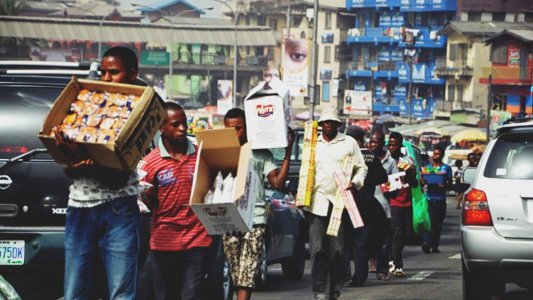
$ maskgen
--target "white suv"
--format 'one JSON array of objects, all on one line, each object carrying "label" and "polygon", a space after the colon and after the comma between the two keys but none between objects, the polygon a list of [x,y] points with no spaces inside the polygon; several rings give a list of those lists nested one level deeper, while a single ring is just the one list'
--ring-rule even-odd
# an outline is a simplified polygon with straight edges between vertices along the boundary
[{"label": "white suv", "polygon": [[493,138],[488,144],[479,164],[478,168],[467,168],[463,176],[466,183],[471,183],[470,189],[465,193],[461,229],[461,237],[463,276],[463,299],[490,299],[492,295],[500,296],[505,293],[505,283],[514,283],[533,290],[533,119],[524,119],[513,121],[500,127]]}]

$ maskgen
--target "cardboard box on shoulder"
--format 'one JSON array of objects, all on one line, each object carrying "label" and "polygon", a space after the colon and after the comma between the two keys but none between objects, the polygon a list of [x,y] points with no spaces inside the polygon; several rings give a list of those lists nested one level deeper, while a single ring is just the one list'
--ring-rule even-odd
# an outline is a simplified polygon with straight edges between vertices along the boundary
[{"label": "cardboard box on shoulder", "polygon": [[270,82],[263,81],[250,91],[246,97],[244,103],[244,108],[246,116],[247,130],[247,136],[252,145],[252,149],[285,148],[288,144],[287,126],[290,124],[291,112],[289,90],[278,77],[272,77]]},{"label": "cardboard box on shoulder", "polygon": [[[241,147],[234,128],[199,131],[196,136],[198,144],[198,156],[195,169],[190,201],[190,206],[210,235],[217,235],[232,231],[246,232],[251,230],[253,223],[255,200],[261,184],[259,176],[251,162],[251,148],[249,142]],[[226,175],[229,171],[235,176],[233,197],[224,203],[205,204],[204,199],[211,187],[219,171]]]},{"label": "cardboard box on shoulder", "polygon": [[79,148],[98,164],[107,167],[131,171],[135,170],[137,163],[144,155],[154,136],[163,122],[166,114],[163,106],[163,102],[152,87],[79,79],[74,77],[57,98],[44,121],[39,137],[54,159],[61,163],[67,163],[70,159],[57,148],[52,132],[53,127],[61,125],[71,110],[71,106],[82,90],[113,93],[122,93],[128,95],[133,95],[139,98],[115,138],[106,142],[92,142],[76,141]]}]

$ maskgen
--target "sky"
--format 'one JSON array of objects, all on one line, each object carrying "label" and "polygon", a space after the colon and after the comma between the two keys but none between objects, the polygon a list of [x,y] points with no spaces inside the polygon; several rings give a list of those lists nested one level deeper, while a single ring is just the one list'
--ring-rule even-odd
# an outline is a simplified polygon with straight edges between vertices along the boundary
[{"label": "sky", "polygon": [[[197,6],[198,8],[202,8],[212,6],[215,8],[210,11],[206,11],[206,14],[202,15],[202,17],[214,18],[218,18],[222,17],[222,4],[212,0],[188,0],[188,2],[192,4]],[[159,2],[159,0],[118,0],[124,6],[129,6],[130,3],[135,2],[145,5],[150,6],[150,4]]]}]

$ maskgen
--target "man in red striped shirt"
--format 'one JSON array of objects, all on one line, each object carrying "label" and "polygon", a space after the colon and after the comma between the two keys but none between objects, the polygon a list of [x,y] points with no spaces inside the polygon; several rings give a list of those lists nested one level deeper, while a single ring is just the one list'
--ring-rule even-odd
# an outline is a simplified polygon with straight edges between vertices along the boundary
[{"label": "man in red striped shirt", "polygon": [[187,119],[183,108],[176,103],[166,102],[167,116],[161,128],[161,138],[158,147],[151,152],[144,160],[143,170],[147,173],[143,180],[152,186],[145,191],[143,198],[152,209],[152,220],[149,258],[154,285],[155,299],[197,299],[201,298],[200,286],[205,278],[208,249],[212,242],[205,229],[191,209],[189,203],[197,155],[197,147],[190,142],[187,137]]}]

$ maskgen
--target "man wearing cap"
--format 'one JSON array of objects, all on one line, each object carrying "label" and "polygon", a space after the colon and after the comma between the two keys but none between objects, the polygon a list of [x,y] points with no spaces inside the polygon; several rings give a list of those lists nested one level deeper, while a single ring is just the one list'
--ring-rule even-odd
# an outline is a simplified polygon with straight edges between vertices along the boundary
[{"label": "man wearing cap", "polygon": [[337,111],[332,107],[328,107],[323,110],[318,123],[322,131],[317,140],[315,156],[315,180],[312,195],[311,206],[306,207],[306,216],[309,226],[309,235],[312,266],[312,288],[316,300],[332,300],[338,298],[344,281],[344,234],[343,225],[339,228],[337,236],[330,236],[326,234],[338,188],[333,172],[342,170],[346,158],[353,158],[353,163],[349,186],[343,189],[360,189],[363,185],[367,170],[363,155],[357,143],[353,138],[337,131],[341,124]]}]

